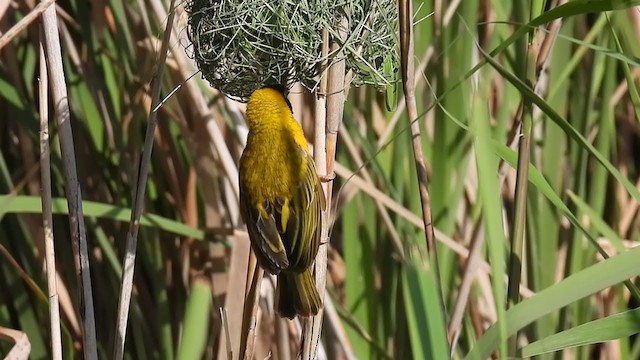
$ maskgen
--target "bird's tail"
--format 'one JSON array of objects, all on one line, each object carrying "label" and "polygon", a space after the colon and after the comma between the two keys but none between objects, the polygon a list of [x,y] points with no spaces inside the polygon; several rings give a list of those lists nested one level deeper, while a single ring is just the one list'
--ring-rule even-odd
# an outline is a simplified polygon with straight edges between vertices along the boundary
[{"label": "bird's tail", "polygon": [[322,301],[317,290],[315,281],[309,268],[301,273],[286,271],[279,272],[278,281],[276,295],[276,308],[280,316],[292,319],[297,315],[306,317],[316,315],[322,306]]}]

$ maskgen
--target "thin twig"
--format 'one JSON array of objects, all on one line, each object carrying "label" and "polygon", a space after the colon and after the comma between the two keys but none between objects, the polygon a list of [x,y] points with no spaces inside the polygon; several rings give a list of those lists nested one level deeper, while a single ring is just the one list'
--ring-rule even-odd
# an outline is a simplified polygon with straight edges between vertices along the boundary
[{"label": "thin twig", "polygon": [[227,360],[232,360],[233,358],[233,353],[231,344],[229,328],[227,312],[225,308],[220,308],[219,310],[221,318],[222,325],[223,331],[222,337],[224,338],[227,357]]},{"label": "thin twig", "polygon": [[46,55],[48,68],[51,81],[51,90],[54,103],[63,160],[63,168],[65,175],[65,185],[69,211],[70,230],[77,277],[80,288],[80,312],[83,322],[84,358],[90,360],[97,359],[97,348],[93,299],[92,293],[88,249],[82,206],[82,198],[80,186],[77,176],[75,153],[70,118],[70,113],[62,61],[55,6],[49,6],[44,12],[42,16]]},{"label": "thin twig", "polygon": [[0,244],[0,255],[6,259],[6,263],[12,268],[16,275],[20,277],[31,291],[35,294],[38,299],[44,302],[47,300],[47,296],[38,285],[21,266],[18,262],[12,255],[7,248]]},{"label": "thin twig", "polygon": [[[170,10],[167,22],[158,60],[152,93],[152,102],[146,131],[144,149],[141,157],[133,208],[126,243],[122,280],[118,305],[118,314],[115,333],[115,338],[112,359],[119,360],[123,358],[127,324],[133,283],[137,243],[137,238],[145,197],[146,183],[148,176],[149,166],[157,122],[157,112],[153,111],[160,101],[159,97],[171,33],[175,12]],[[169,10],[173,9],[175,0],[171,0]]]},{"label": "thin twig", "polygon": [[443,312],[445,308],[441,280],[440,278],[436,244],[433,226],[428,188],[428,183],[427,170],[423,154],[422,145],[420,122],[415,121],[418,117],[415,93],[414,47],[413,22],[413,14],[412,1],[406,0],[399,0],[400,44],[402,75],[404,92],[408,118],[411,123],[411,130],[413,151],[417,175],[421,202],[424,227],[427,249],[434,269],[437,282],[439,302]]},{"label": "thin twig", "polygon": [[17,35],[39,17],[55,0],[45,0],[40,3],[30,12],[0,37],[0,50],[13,39]]},{"label": "thin twig", "polygon": [[[234,244],[231,251],[229,266],[229,272],[230,276],[237,276],[229,284],[226,293],[224,306],[227,316],[226,316],[230,335],[231,333],[230,342],[231,348],[227,351],[238,355],[234,358],[239,359],[244,355],[244,349],[241,350],[241,338],[240,334],[246,334],[242,329],[243,306],[245,301],[246,272],[248,268],[249,252],[251,252],[248,235],[244,230],[241,234],[234,236]],[[219,349],[217,359],[223,359],[226,354]],[[221,349],[222,340],[218,343]],[[239,233],[241,231],[235,230]]]},{"label": "thin twig", "polygon": [[60,325],[59,298],[57,290],[55,252],[53,230],[52,210],[51,171],[50,163],[48,97],[48,78],[43,39],[44,35],[41,28],[40,48],[39,108],[40,118],[40,154],[41,188],[42,211],[45,248],[46,269],[49,303],[52,359],[57,360],[62,360],[62,347]]},{"label": "thin twig", "polygon": [[412,12],[412,2],[405,0],[400,0],[400,10],[399,14],[400,24],[400,41],[402,72],[406,106],[409,120],[411,121],[411,128],[412,142],[415,162],[419,185],[419,190],[422,206],[423,217],[427,248],[434,256],[437,260],[433,228],[431,221],[431,213],[427,182],[428,182],[422,147],[420,123],[414,120],[418,118],[415,93],[414,50]]},{"label": "thin twig", "polygon": [[240,350],[243,355],[243,359],[248,360],[252,360],[256,335],[256,331],[258,327],[258,320],[257,315],[259,303],[261,285],[264,275],[264,269],[257,264],[257,260],[253,252],[251,252],[250,262],[249,267],[253,267],[254,271],[249,273],[254,275],[252,277],[247,283],[249,287],[246,293],[243,315],[242,329]]}]

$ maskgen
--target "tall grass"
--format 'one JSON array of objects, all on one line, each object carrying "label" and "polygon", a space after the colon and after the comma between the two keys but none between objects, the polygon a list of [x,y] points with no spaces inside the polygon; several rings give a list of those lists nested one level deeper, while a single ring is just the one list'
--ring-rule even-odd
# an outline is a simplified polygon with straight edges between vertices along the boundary
[{"label": "tall grass", "polygon": [[[518,2],[514,1],[434,1],[413,3],[417,116],[408,117],[400,85],[395,108],[387,109],[385,95],[365,87],[349,89],[338,139],[329,236],[326,304],[319,358],[469,358],[505,357],[632,359],[640,358],[637,274],[640,190],[638,59],[640,55],[640,1],[592,0]],[[128,359],[239,358],[243,304],[248,282],[248,240],[238,216],[236,164],[247,132],[242,122],[243,105],[224,98],[201,79],[187,54],[185,3],[178,4],[166,65],[157,69],[168,14],[167,1],[67,0],[56,7],[73,137],[66,138],[61,127],[50,120],[51,205],[63,358],[78,358],[94,350],[99,358],[110,358],[117,339],[114,331],[126,238],[156,74],[162,72],[157,123],[139,232],[133,291],[123,357]],[[30,359],[53,357],[45,268],[45,235],[40,170],[47,166],[40,158],[40,119],[45,113],[39,106],[39,22],[33,22],[44,10],[29,1],[17,1],[0,9],[2,36],[0,62],[0,356],[10,353],[15,329],[27,334],[31,346]],[[69,193],[62,140],[73,141],[91,271],[97,349],[83,340],[84,322],[73,251],[66,197]],[[273,280],[263,279],[252,341],[254,358],[295,359],[304,323],[280,320],[273,312]],[[424,153],[438,260],[437,272],[428,253],[410,126],[418,123]],[[290,98],[310,140],[314,132],[315,97],[296,89]],[[21,20],[29,25],[14,32],[6,31]],[[58,104],[49,98],[48,114],[55,114]]]}]

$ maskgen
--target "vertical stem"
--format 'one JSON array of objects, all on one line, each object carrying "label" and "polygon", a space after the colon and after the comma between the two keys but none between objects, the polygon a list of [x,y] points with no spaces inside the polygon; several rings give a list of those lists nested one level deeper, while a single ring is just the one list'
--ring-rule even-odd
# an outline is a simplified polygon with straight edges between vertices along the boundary
[{"label": "vertical stem", "polygon": [[[346,41],[349,27],[348,19],[344,14],[340,14],[340,18],[337,22],[337,30],[339,38],[331,42],[331,48],[330,53],[335,54],[335,60],[328,72],[327,97],[326,107],[327,111],[326,136],[326,173],[323,175],[332,176],[334,172],[334,167],[338,134],[343,114],[346,95],[345,89],[348,84],[345,84],[346,64],[345,55],[341,48],[342,44]],[[330,198],[333,182],[327,182],[325,189],[328,201]],[[327,214],[330,215],[331,204],[327,203]],[[324,285],[322,290],[324,293]]]},{"label": "vertical stem", "polygon": [[422,147],[420,124],[417,120],[418,116],[415,95],[414,47],[412,13],[412,1],[400,0],[400,25],[401,59],[403,84],[406,106],[411,125],[412,143],[419,186],[422,208],[427,248],[431,252],[435,252],[435,238],[431,221],[431,214],[428,189],[427,184],[428,182]]},{"label": "vertical stem", "polygon": [[146,132],[143,152],[141,157],[133,208],[126,240],[123,275],[121,284],[114,344],[112,359],[119,360],[123,359],[127,325],[133,282],[137,244],[137,237],[143,208],[150,161],[157,121],[157,108],[160,103],[160,92],[171,33],[172,26],[175,14],[174,7],[175,0],[171,0],[169,14],[161,47],[152,92],[152,100]]},{"label": "vertical stem", "polygon": [[[243,312],[241,341],[240,346],[240,351],[243,355],[243,359],[250,360],[254,358],[253,354],[258,325],[257,314],[259,303],[261,284],[264,277],[264,269],[257,264],[257,259],[251,251],[248,269],[249,267],[248,276],[252,274],[251,279],[247,279],[247,285],[248,287],[245,298],[245,303]],[[251,268],[253,268],[254,272],[250,272]]]},{"label": "vertical stem", "polygon": [[[233,354],[230,335],[228,320],[227,311],[223,308],[219,308],[220,315],[222,326],[221,336],[224,340],[225,350],[226,350],[227,360],[233,360]],[[223,341],[220,341],[219,344],[223,344]],[[217,357],[220,359],[220,356]]]},{"label": "vertical stem", "polygon": [[[322,116],[316,118],[316,141],[314,151],[314,155],[318,173],[328,177],[333,177],[338,133],[342,119],[346,94],[345,89],[346,62],[341,47],[347,37],[349,26],[347,17],[343,14],[339,14],[336,30],[339,38],[330,42],[330,52],[335,60],[327,72],[326,92],[320,91],[316,107],[316,114],[324,112],[320,105],[326,100],[326,118]],[[331,225],[331,198],[333,181],[329,181],[324,184],[324,191],[327,201],[325,210],[322,215],[321,244],[315,262],[315,270],[316,284],[321,298],[324,299],[326,285],[327,249]],[[323,308],[317,315],[305,321],[303,333],[302,359],[315,359],[317,355],[317,349],[320,339],[322,324]],[[325,31],[324,40],[325,47],[329,42],[329,38]],[[325,86],[323,81],[321,87]]]},{"label": "vertical stem", "polygon": [[[525,99],[522,120],[522,131],[520,137],[518,157],[515,198],[515,206],[513,231],[511,239],[511,250],[509,260],[509,279],[507,295],[507,308],[511,307],[519,302],[519,285],[521,281],[521,276],[522,260],[524,244],[524,235],[526,223],[526,203],[528,183],[528,167],[530,156],[530,145],[532,110],[531,103]],[[518,334],[517,332],[509,339],[509,356],[515,356],[517,345],[517,338]]]},{"label": "vertical stem", "polygon": [[420,124],[417,120],[418,118],[415,94],[414,46],[413,29],[413,18],[412,1],[406,0],[399,0],[400,42],[401,59],[403,86],[405,96],[405,100],[408,116],[411,123],[412,145],[419,187],[419,191],[421,202],[426,244],[435,273],[437,279],[438,293],[441,308],[444,312],[444,305],[442,288],[437,257],[437,251],[433,226],[428,187],[427,169],[426,169],[422,147]]},{"label": "vertical stem", "polygon": [[[322,75],[315,104],[314,153],[314,159],[317,170],[319,174],[326,174],[327,169],[326,148],[326,121],[327,111],[326,104],[327,80],[327,76]],[[329,38],[328,31],[326,28],[323,32],[323,44],[322,57],[327,58],[329,51]],[[327,194],[328,186],[324,184],[324,189],[327,200],[331,199],[330,194]],[[326,59],[321,68],[326,68],[327,64]]]},{"label": "vertical stem", "polygon": [[[519,287],[521,280],[521,276],[525,243],[526,217],[528,186],[528,177],[531,149],[530,150],[533,116],[533,105],[530,99],[523,97],[520,111],[522,128],[519,141],[515,196],[514,199],[515,205],[509,264],[509,278],[507,294],[507,309],[520,301]],[[539,46],[536,30],[527,37],[517,43],[522,45],[517,50],[520,67],[520,76],[524,76],[528,85],[533,89],[537,78],[536,72],[538,63]],[[533,1],[528,12],[523,4],[519,3],[515,5],[516,16],[523,23],[536,16],[543,9],[539,1]],[[515,357],[517,353],[517,343],[518,331],[509,339],[508,346],[509,356]]]},{"label": "vertical stem", "polygon": [[[429,261],[429,265],[433,271],[439,306],[442,312],[442,319],[446,318],[442,286],[438,261],[437,246],[435,240],[432,218],[430,198],[428,190],[428,177],[423,153],[420,124],[418,118],[415,90],[415,67],[414,60],[415,56],[412,0],[398,0],[400,36],[400,48],[401,68],[406,107],[411,130],[412,146],[422,210],[422,218]],[[436,28],[440,30],[442,21],[442,5],[441,1],[436,1],[435,6],[437,21]],[[441,331],[446,334],[446,326],[443,320]],[[438,38],[442,37],[436,32]]]},{"label": "vertical stem", "polygon": [[41,27],[40,38],[40,68],[39,91],[40,135],[40,148],[41,182],[42,186],[41,193],[45,250],[46,267],[48,291],[49,304],[52,359],[57,360],[62,360],[62,347],[60,327],[59,300],[57,290],[55,253],[53,232],[52,209],[51,176],[50,163],[48,97],[48,93],[47,89],[48,83],[46,60],[44,52],[44,33]]},{"label": "vertical stem", "polygon": [[290,345],[290,338],[288,328],[288,320],[281,318],[275,318],[276,326],[276,335],[278,354],[278,358],[282,360],[291,360]]},{"label": "vertical stem", "polygon": [[82,206],[82,198],[80,186],[77,176],[75,154],[70,117],[70,112],[61,55],[60,41],[58,32],[56,11],[55,6],[49,6],[42,16],[47,63],[51,80],[51,87],[61,145],[66,193],[68,203],[70,231],[75,262],[76,272],[80,289],[80,313],[83,323],[83,343],[84,358],[90,360],[97,359],[97,348],[93,299],[92,293],[88,249]]},{"label": "vertical stem", "polygon": [[[314,152],[314,159],[318,174],[327,175],[327,169],[326,138],[327,114],[327,74],[322,74],[320,85],[318,89],[315,104]],[[321,213],[321,243],[315,263],[316,285],[322,292],[320,295],[324,304],[324,285],[321,289],[319,286],[320,275],[319,271],[323,257],[325,265],[324,276],[326,276],[326,250],[322,243],[329,241],[331,198],[330,187],[328,183],[323,183],[323,189],[327,206]],[[302,359],[311,359],[319,342],[321,325],[321,319],[324,309],[321,309],[317,317],[303,322]],[[322,54],[325,59],[329,55],[329,40],[328,29],[323,30],[323,45]],[[327,63],[326,61],[322,64],[321,68],[326,68]],[[317,337],[308,335],[317,333]]]}]

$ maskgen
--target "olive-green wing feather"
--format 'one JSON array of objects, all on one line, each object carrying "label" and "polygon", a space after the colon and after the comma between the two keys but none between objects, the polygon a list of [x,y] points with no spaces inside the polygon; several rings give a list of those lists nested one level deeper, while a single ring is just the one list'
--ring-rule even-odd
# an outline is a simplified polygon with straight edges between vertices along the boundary
[{"label": "olive-green wing feather", "polygon": [[313,161],[309,156],[306,156],[306,165],[305,176],[295,190],[293,197],[290,203],[290,216],[286,231],[283,235],[283,240],[288,253],[289,261],[289,268],[295,271],[300,272],[311,266],[316,256],[320,242],[321,228],[321,212],[325,205],[325,200],[321,185],[317,175]]},{"label": "olive-green wing feather", "polygon": [[253,250],[260,264],[264,269],[273,274],[278,274],[280,271],[289,267],[289,260],[274,217],[273,206],[267,202],[261,212],[267,216],[261,215],[259,210],[255,207],[246,195],[246,191],[241,185],[240,190],[240,204],[242,217],[246,224]]}]

